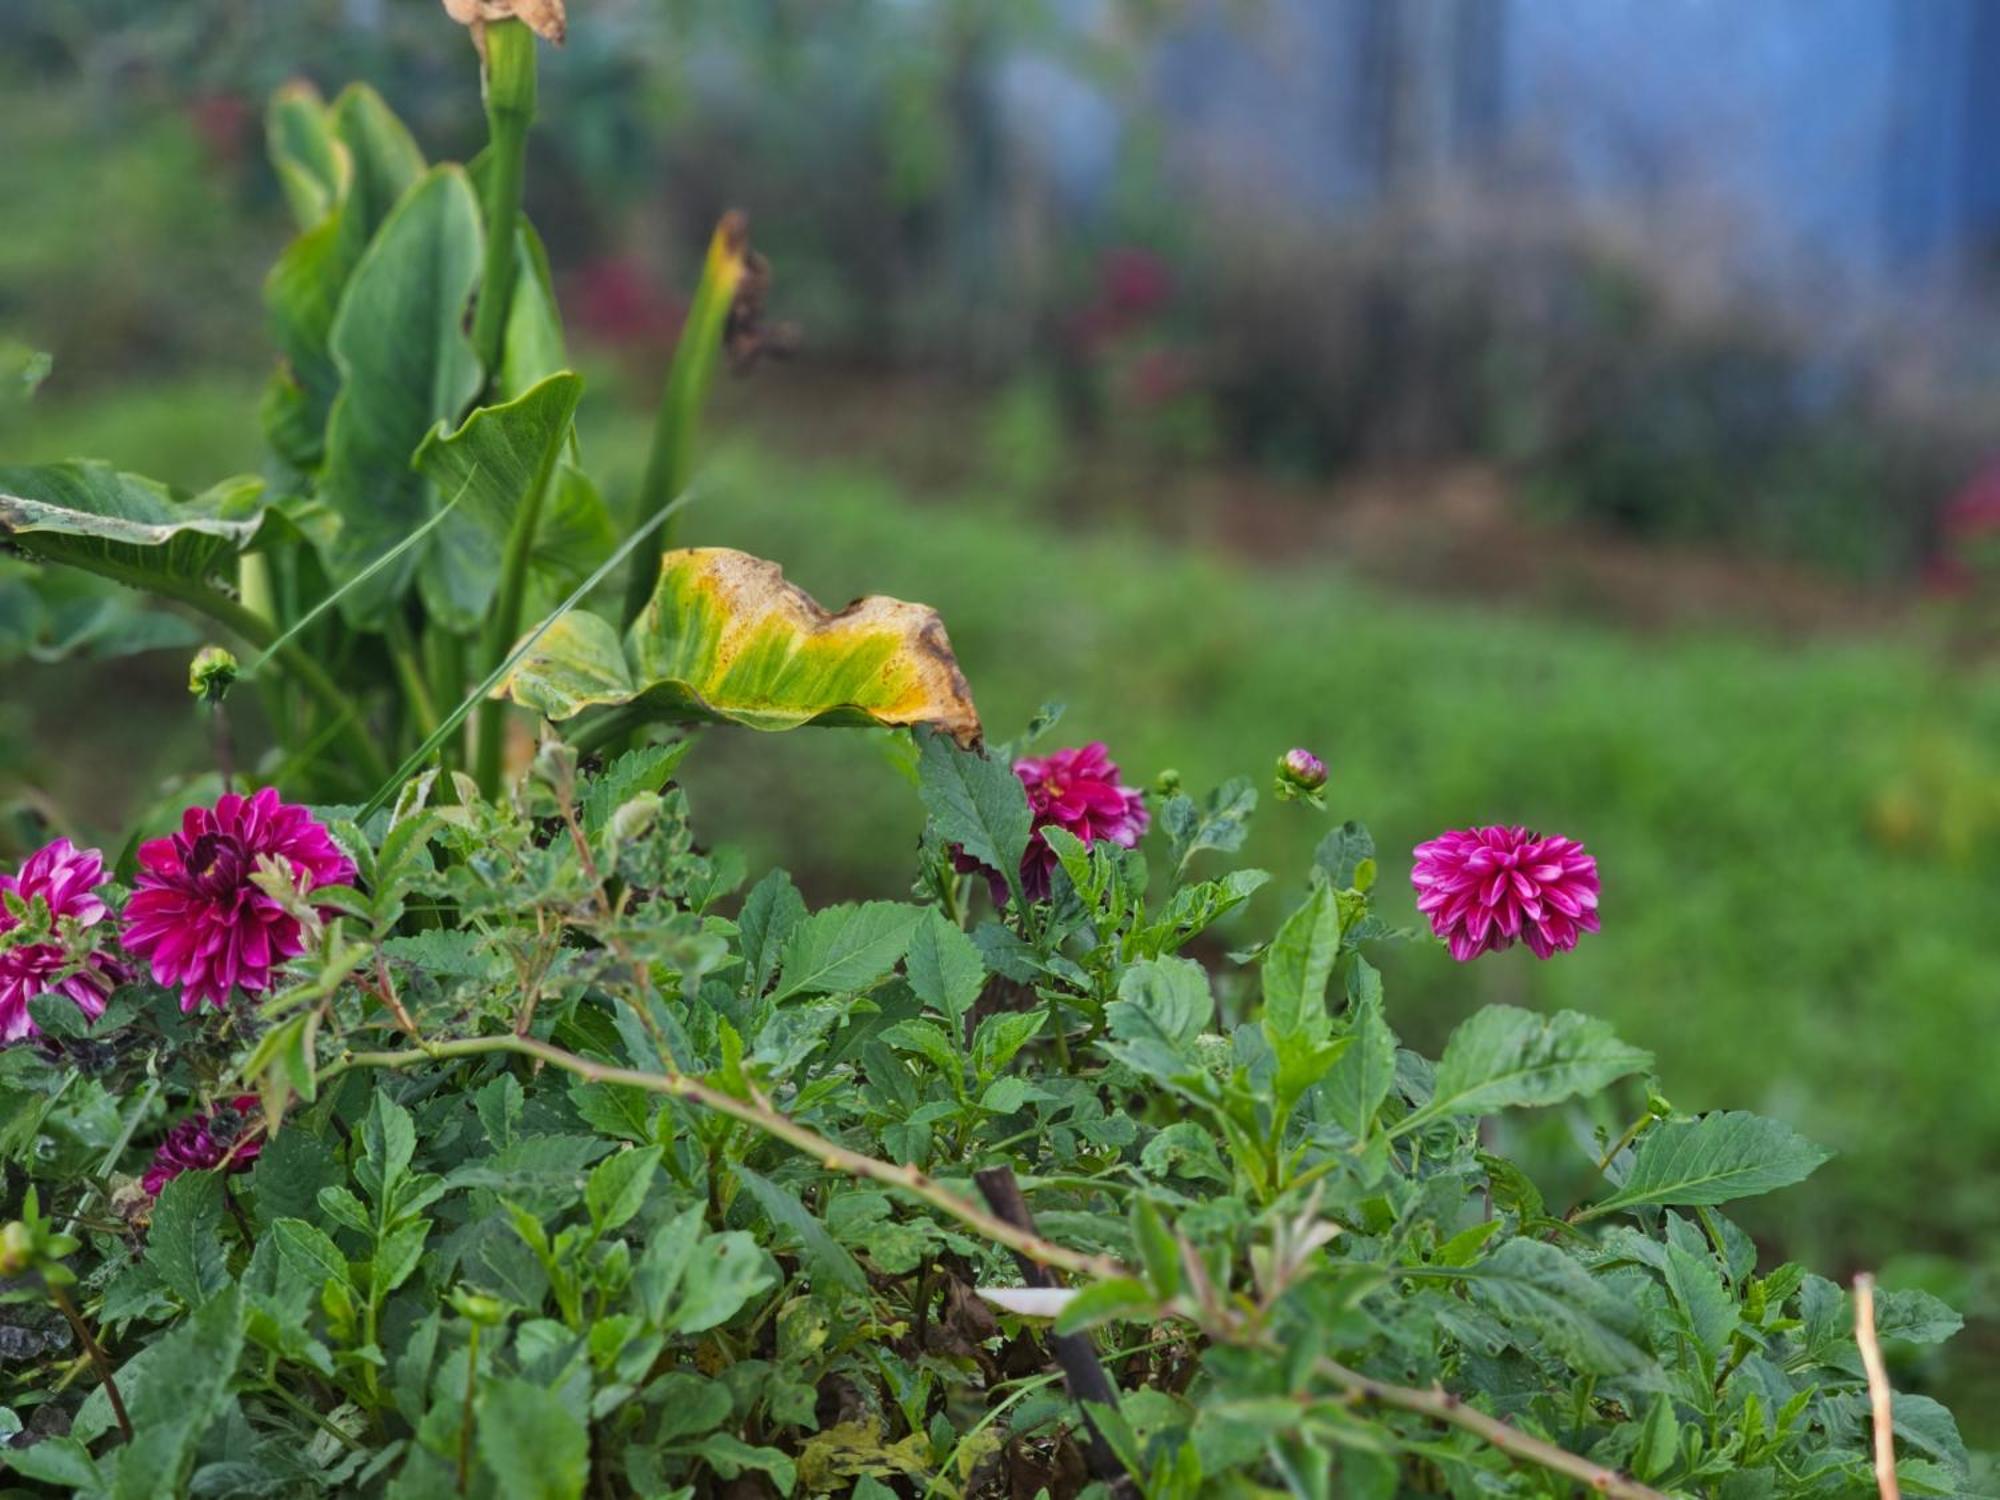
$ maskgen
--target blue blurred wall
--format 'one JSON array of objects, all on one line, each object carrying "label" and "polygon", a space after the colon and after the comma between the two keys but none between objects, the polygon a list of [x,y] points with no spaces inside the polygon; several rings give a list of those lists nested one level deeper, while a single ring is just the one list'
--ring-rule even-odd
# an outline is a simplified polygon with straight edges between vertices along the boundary
[{"label": "blue blurred wall", "polygon": [[1184,162],[1211,181],[1333,210],[1364,208],[1391,189],[1466,172],[1517,172],[1587,200],[1706,198],[1729,206],[1748,257],[1807,255],[1867,275],[1962,269],[1991,253],[2000,228],[2000,0],[1200,0],[1160,44],[1151,82]]}]

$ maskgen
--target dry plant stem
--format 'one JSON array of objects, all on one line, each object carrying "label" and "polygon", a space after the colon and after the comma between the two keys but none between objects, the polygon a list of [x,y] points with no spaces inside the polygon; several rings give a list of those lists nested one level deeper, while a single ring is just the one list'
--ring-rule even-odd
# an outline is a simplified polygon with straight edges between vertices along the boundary
[{"label": "dry plant stem", "polygon": [[1881,1500],[1901,1500],[1895,1464],[1893,1416],[1893,1396],[1876,1330],[1874,1288],[1874,1278],[1868,1272],[1856,1275],[1853,1283],[1856,1336],[1867,1378],[1872,1420],[1875,1474]]},{"label": "dry plant stem", "polygon": [[1510,1456],[1576,1480],[1612,1500],[1668,1500],[1665,1495],[1618,1472],[1593,1463],[1555,1445],[1519,1431],[1465,1403],[1461,1398],[1440,1388],[1425,1390],[1383,1383],[1324,1357],[1315,1364],[1319,1373],[1358,1400],[1409,1411],[1461,1429]]},{"label": "dry plant stem", "polygon": [[[1131,1480],[1084,1403],[1095,1403],[1117,1410],[1119,1406],[1117,1391],[1103,1367],[1087,1334],[1050,1334],[1049,1342],[1071,1395],[1083,1410],[1088,1439],[1087,1456],[1094,1477],[1111,1485],[1115,1494],[1131,1494]],[[1033,1234],[1035,1227],[1032,1214],[1010,1167],[1002,1166],[975,1171],[974,1180],[994,1213],[1022,1230]],[[1017,1266],[1030,1287],[1051,1288],[1057,1284],[1047,1269],[1017,1252]]]},{"label": "dry plant stem", "polygon": [[530,1037],[505,1035],[448,1041],[390,1052],[356,1053],[320,1073],[322,1081],[354,1067],[386,1069],[491,1053],[511,1053],[543,1062],[591,1082],[625,1085],[678,1098],[746,1123],[821,1161],[828,1169],[875,1181],[920,1199],[984,1237],[1040,1264],[1099,1279],[1129,1275],[1129,1271],[1110,1257],[1086,1255],[1024,1231],[951,1192],[914,1166],[900,1166],[852,1151],[795,1122],[766,1105],[742,1100],[683,1074],[645,1072],[595,1063]]},{"label": "dry plant stem", "polygon": [[63,1315],[85,1350],[98,1375],[125,1441],[130,1444],[134,1438],[134,1432],[115,1378],[111,1363],[91,1332],[65,1289],[59,1285],[48,1283],[47,1289],[52,1301]]}]

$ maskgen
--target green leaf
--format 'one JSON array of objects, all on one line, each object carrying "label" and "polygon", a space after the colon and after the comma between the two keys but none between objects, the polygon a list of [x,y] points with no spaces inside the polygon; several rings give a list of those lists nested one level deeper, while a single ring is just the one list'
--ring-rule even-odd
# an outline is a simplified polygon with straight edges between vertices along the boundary
[{"label": "green leaf", "polygon": [[1326,990],[1340,951],[1341,917],[1331,886],[1318,882],[1305,902],[1289,916],[1263,955],[1264,1030],[1274,1043],[1279,1037],[1298,1036],[1310,1043],[1323,1042],[1331,1034],[1331,1018],[1326,1005]]},{"label": "green leaf", "polygon": [[904,964],[913,991],[926,1006],[960,1024],[984,988],[987,973],[978,948],[963,931],[932,907],[916,923]]},{"label": "green leaf", "polygon": [[498,1492],[508,1500],[581,1500],[589,1474],[589,1433],[584,1421],[553,1393],[521,1378],[483,1380],[477,1405],[476,1439],[480,1456],[495,1478]]},{"label": "green leaf", "polygon": [[551,627],[500,684],[498,692],[558,723],[593,707],[637,704],[650,716],[668,720],[730,722],[765,731],[785,731],[810,723],[870,727],[933,726],[970,745],[981,734],[978,716],[938,615],[928,607],[871,595],[832,615],[785,578],[777,565],[729,548],[676,549],[662,556],[656,591],[622,639],[615,626],[600,616],[574,611]]},{"label": "green leaf", "polygon": [[222,1178],[215,1172],[182,1172],[166,1184],[155,1204],[146,1247],[146,1262],[157,1274],[162,1284],[189,1308],[200,1307],[229,1282],[221,1226],[224,1211]]},{"label": "green leaf", "polygon": [[8,1448],[0,1462],[6,1472],[69,1490],[78,1497],[100,1494],[103,1477],[87,1448],[71,1436],[44,1437],[26,1446]]},{"label": "green leaf", "polygon": [[1118,980],[1118,999],[1106,1006],[1106,1020],[1114,1034],[1123,1036],[1135,1030],[1131,1009],[1143,1014],[1157,1032],[1177,1047],[1185,1047],[1206,1030],[1214,1015],[1215,1005],[1206,970],[1197,962],[1181,958],[1147,959],[1128,965]]},{"label": "green leaf", "polygon": [[[416,451],[414,464],[442,496],[464,495],[435,538],[430,566],[454,603],[476,619],[485,617],[501,580],[503,554],[517,511],[532,505],[539,514],[559,456],[571,438],[583,381],[573,373],[563,372],[548,377],[509,403],[475,409],[454,433],[441,424],[429,432]],[[574,585],[580,575],[563,569],[545,585],[553,593]],[[531,547],[528,566],[534,567],[535,554]]]},{"label": "green leaf", "polygon": [[1314,863],[1326,872],[1335,890],[1346,890],[1355,886],[1361,877],[1363,865],[1373,860],[1375,853],[1374,841],[1366,827],[1351,820],[1332,830],[1321,840],[1314,853]]},{"label": "green leaf", "polygon": [[253,478],[233,479],[191,499],[155,481],[117,471],[102,462],[86,461],[41,466],[0,468],[0,540],[9,540],[31,555],[99,574],[130,586],[182,598],[203,590],[232,569],[235,556],[256,539],[264,518],[261,482]]},{"label": "green leaf", "polygon": [[1595,1280],[1586,1269],[1556,1246],[1534,1240],[1511,1240],[1477,1266],[1452,1273],[1468,1281],[1474,1297],[1523,1337],[1526,1349],[1542,1342],[1580,1370],[1601,1374],[1620,1374],[1640,1370],[1651,1361],[1636,1341],[1637,1312]]},{"label": "green leaf", "polygon": [[1330,1117],[1359,1141],[1367,1140],[1377,1118],[1394,1082],[1396,1038],[1384,1019],[1381,980],[1373,968],[1356,956],[1349,1029],[1354,1045],[1334,1064],[1320,1096]]},{"label": "green leaf", "polygon": [[1476,1014],[1452,1032],[1436,1070],[1433,1099],[1399,1123],[1392,1133],[1400,1135],[1438,1119],[1485,1114],[1508,1108],[1545,1106],[1579,1094],[1593,1093],[1616,1079],[1651,1067],[1651,1054],[1621,1042],[1607,1023],[1569,1010],[1547,1017],[1511,1006],[1491,1006]]},{"label": "green leaf", "polygon": [[1726,1349],[1739,1320],[1737,1304],[1711,1258],[1670,1243],[1667,1248],[1667,1284],[1698,1344],[1713,1357]]},{"label": "green leaf", "polygon": [[[402,198],[356,266],[329,335],[329,347],[343,383],[329,415],[319,496],[341,523],[326,561],[336,583],[351,580],[436,510],[440,503],[428,479],[411,466],[417,450],[436,424],[454,422],[480,386],[481,372],[462,328],[464,311],[478,274],[482,245],[478,208],[461,168],[441,166],[424,175]],[[492,580],[474,578],[448,555],[458,529],[449,521],[425,544],[341,599],[342,613],[356,625],[372,624],[419,576],[427,610],[454,629],[469,630],[480,621],[480,593]]]},{"label": "green leaf", "polygon": [[1053,1331],[1059,1335],[1081,1332],[1102,1323],[1114,1320],[1151,1319],[1157,1315],[1153,1293],[1146,1283],[1132,1277],[1113,1277],[1096,1281],[1076,1292],[1053,1321]]},{"label": "green leaf", "polygon": [[1238,777],[1226,782],[1199,805],[1185,795],[1170,797],[1161,809],[1160,822],[1169,839],[1169,857],[1176,872],[1183,871],[1194,855],[1205,850],[1232,852],[1243,845],[1259,796],[1249,779]]},{"label": "green leaf", "polygon": [[355,1172],[356,1178],[374,1201],[380,1217],[385,1218],[396,1189],[413,1160],[415,1147],[415,1126],[409,1112],[390,1097],[386,1090],[377,1088],[363,1130],[364,1155]]},{"label": "green leaf", "polygon": [[1938,1343],[1952,1338],[1963,1326],[1963,1317],[1942,1300],[1926,1292],[1913,1290],[1876,1291],[1876,1322],[1878,1334],[1884,1339],[1899,1339],[1914,1343]]},{"label": "green leaf", "polygon": [[746,898],[737,922],[745,972],[745,992],[754,998],[762,994],[776,970],[782,953],[792,932],[806,917],[806,906],[787,872],[776,868],[759,881]]},{"label": "green leaf", "polygon": [[586,1205],[594,1225],[601,1232],[613,1230],[630,1221],[642,1207],[662,1155],[661,1146],[653,1145],[621,1152],[601,1162],[590,1174],[585,1189]]},{"label": "green leaf", "polygon": [[626,752],[589,781],[580,804],[585,832],[593,838],[604,831],[619,808],[638,795],[661,790],[692,748],[693,740],[682,740],[670,744],[643,746]]},{"label": "green leaf", "polygon": [[184,1323],[148,1350],[143,1377],[121,1382],[121,1388],[137,1437],[121,1451],[113,1500],[154,1500],[162,1494],[180,1494],[195,1460],[197,1443],[226,1408],[244,1340],[244,1306],[238,1291],[232,1286],[196,1310]]},{"label": "green leaf", "polygon": [[1617,1191],[1576,1216],[1578,1222],[1641,1206],[1704,1206],[1757,1195],[1800,1182],[1831,1156],[1781,1122],[1745,1112],[1715,1112],[1691,1121],[1669,1121],[1656,1126],[1639,1139],[1627,1178]]},{"label": "green leaf", "polygon": [[919,791],[925,808],[945,843],[960,847],[971,859],[1001,874],[1019,903],[1019,866],[1027,849],[1033,818],[1023,786],[1004,760],[954,745],[942,734],[920,734]]},{"label": "green leaf", "polygon": [[888,975],[907,951],[920,913],[916,908],[898,903],[876,901],[836,906],[818,911],[793,928],[784,946],[775,1002],[808,993],[835,994],[861,992]]},{"label": "green leaf", "polygon": [[271,1225],[270,1233],[281,1263],[304,1280],[315,1292],[329,1278],[346,1283],[349,1278],[349,1262],[330,1238],[313,1224],[294,1218],[281,1218]]},{"label": "green leaf", "polygon": [[869,1288],[866,1274],[850,1252],[833,1239],[822,1222],[810,1213],[792,1190],[765,1178],[738,1162],[731,1164],[731,1169],[770,1219],[797,1238],[817,1281],[821,1279],[858,1296],[865,1296]]}]

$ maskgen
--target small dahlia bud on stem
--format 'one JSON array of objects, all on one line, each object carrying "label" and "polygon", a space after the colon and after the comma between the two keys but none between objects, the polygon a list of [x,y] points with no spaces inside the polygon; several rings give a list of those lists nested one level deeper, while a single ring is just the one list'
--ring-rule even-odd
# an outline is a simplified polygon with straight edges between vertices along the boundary
[{"label": "small dahlia bud on stem", "polygon": [[1275,776],[1275,791],[1280,800],[1303,800],[1318,809],[1324,806],[1322,791],[1328,780],[1328,770],[1323,761],[1304,747],[1293,747],[1278,759]]}]

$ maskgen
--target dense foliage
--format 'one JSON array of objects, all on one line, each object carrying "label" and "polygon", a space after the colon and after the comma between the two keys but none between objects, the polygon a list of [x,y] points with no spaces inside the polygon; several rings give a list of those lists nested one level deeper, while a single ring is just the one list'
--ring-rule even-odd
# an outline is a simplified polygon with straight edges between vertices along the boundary
[{"label": "dense foliage", "polygon": [[[1104,747],[991,746],[935,613],[877,597],[830,615],[757,557],[657,541],[688,489],[694,415],[721,352],[754,346],[765,274],[734,219],[718,231],[668,383],[645,483],[618,518],[583,474],[552,298],[517,203],[534,53],[507,0],[481,0],[491,148],[472,168],[426,167],[373,96],[282,94],[271,119],[280,172],[304,226],[269,288],[285,356],[265,404],[268,474],[191,497],[94,463],[0,471],[0,534],[36,565],[0,580],[37,611],[69,599],[40,564],[95,572],[205,618],[258,656],[200,651],[189,680],[215,727],[219,780],[236,780],[224,703],[240,675],[263,691],[276,745],[251,778],[111,861],[58,839],[0,878],[0,1244],[1,1472],[22,1493],[451,1496],[1200,1493],[1839,1496],[1871,1491],[1869,1384],[1845,1292],[1794,1264],[1767,1267],[1720,1206],[1799,1183],[1825,1154],[1771,1118],[1677,1112],[1648,1079],[1652,1059],[1595,1018],[1493,1005],[1466,1018],[1433,1061],[1400,1046],[1371,952],[1409,937],[1370,911],[1377,850],[1358,823],[1330,827],[1271,939],[1227,952],[1212,932],[1272,879],[1237,867],[1257,789],[1130,788]],[[809,906],[790,877],[696,842],[678,771],[724,737],[821,723],[877,730],[925,811],[909,898]],[[1447,833],[1416,851],[1418,907],[1463,961],[1516,945],[1556,961],[1596,926],[1597,864],[1575,841],[1504,827]],[[1609,1099],[1630,1128],[1577,1134],[1595,1187],[1565,1206],[1493,1149],[1493,1116]],[[1902,1395],[1888,1409],[1906,1494],[1969,1494],[1971,1463],[1945,1407]],[[1873,1304],[1883,1338],[1935,1343],[1959,1325],[1936,1298],[1903,1291]],[[1279,760],[1277,791],[1309,818],[1329,799],[1325,763],[1298,749]],[[126,602],[97,633],[159,632],[183,619]],[[523,708],[545,723],[511,768],[504,753]]]}]

